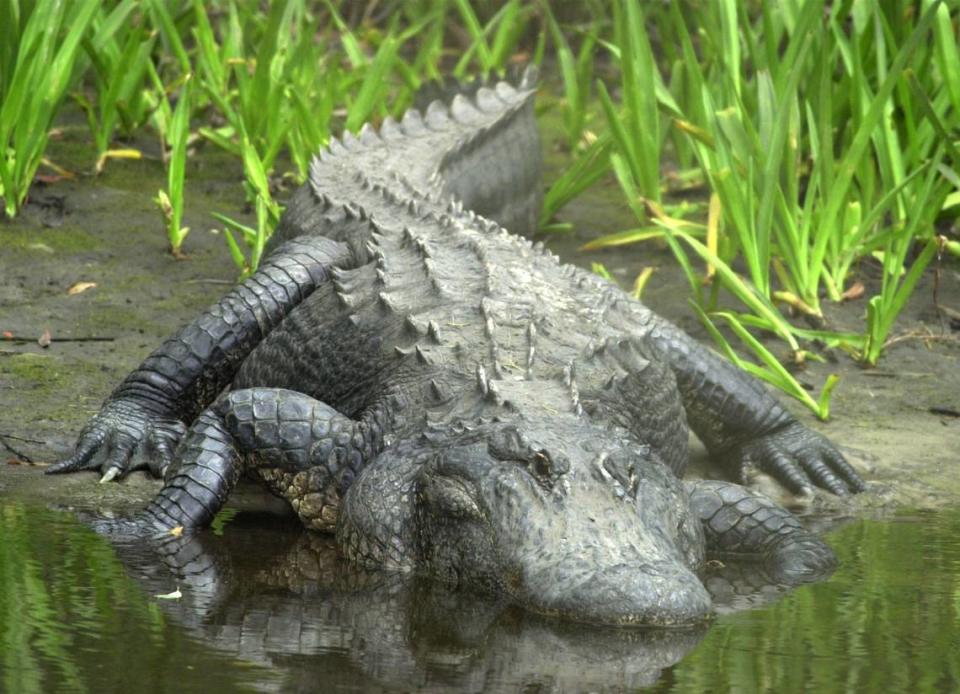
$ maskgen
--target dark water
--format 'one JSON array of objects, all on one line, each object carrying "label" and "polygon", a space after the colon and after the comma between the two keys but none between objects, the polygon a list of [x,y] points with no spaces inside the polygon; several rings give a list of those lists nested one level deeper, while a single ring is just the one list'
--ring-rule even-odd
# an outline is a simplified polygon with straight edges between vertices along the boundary
[{"label": "dark water", "polygon": [[[356,573],[338,562],[329,542],[272,517],[244,515],[221,519],[216,530],[194,541],[172,540],[159,551],[140,543],[113,545],[68,514],[16,502],[0,503],[0,690],[7,692],[96,691],[579,691],[652,689],[656,691],[816,691],[946,692],[960,690],[960,513],[955,511],[849,522],[828,534],[844,564],[828,581],[788,591],[756,585],[736,575],[715,573],[707,579],[722,612],[707,631],[638,631],[591,628],[543,620],[498,602],[391,575]],[[182,598],[158,598],[179,588]],[[167,566],[178,566],[179,578]]]}]

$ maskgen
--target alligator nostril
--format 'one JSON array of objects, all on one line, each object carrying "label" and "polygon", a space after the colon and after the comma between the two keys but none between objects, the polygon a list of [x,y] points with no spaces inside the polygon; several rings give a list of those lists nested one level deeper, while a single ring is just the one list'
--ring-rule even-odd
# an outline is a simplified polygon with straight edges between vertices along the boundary
[{"label": "alligator nostril", "polygon": [[534,460],[534,467],[537,474],[543,477],[550,477],[552,470],[551,461],[549,456],[545,451],[541,450],[536,452]]}]

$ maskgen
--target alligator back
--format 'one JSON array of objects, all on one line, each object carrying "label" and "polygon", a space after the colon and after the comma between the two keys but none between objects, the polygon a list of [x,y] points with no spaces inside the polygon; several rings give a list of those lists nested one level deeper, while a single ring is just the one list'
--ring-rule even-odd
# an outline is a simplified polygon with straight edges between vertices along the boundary
[{"label": "alligator back", "polygon": [[425,93],[438,95],[422,111],[415,107],[408,110],[399,122],[389,117],[384,120],[378,132],[367,123],[357,136],[345,132],[343,139],[332,139],[327,150],[320,153],[311,166],[310,181],[296,192],[268,246],[268,252],[290,238],[306,233],[318,233],[356,243],[351,216],[343,211],[343,205],[355,210],[368,207],[350,186],[341,185],[345,178],[361,172],[368,180],[418,197],[460,201],[461,205],[521,235],[535,232],[542,203],[542,151],[532,103],[536,85],[536,70],[529,66],[513,84],[504,81],[463,85],[454,90],[448,85],[427,88]]},{"label": "alligator back", "polygon": [[[241,366],[234,387],[264,386],[299,390],[353,417],[399,391],[433,422],[494,413],[506,402],[522,411],[567,413],[590,407],[598,417],[634,431],[679,472],[686,458],[686,425],[672,373],[663,361],[635,346],[616,347],[626,336],[621,327],[607,322],[604,314],[620,294],[600,279],[571,266],[561,266],[553,255],[467,206],[473,205],[501,217],[532,221],[539,209],[540,153],[531,103],[533,78],[529,75],[516,87],[504,83],[476,89],[471,99],[458,95],[446,106],[434,101],[424,114],[411,109],[400,123],[386,120],[378,133],[371,128],[333,143],[312,164],[309,184],[299,192],[287,213],[286,232],[320,233],[350,245],[356,258],[353,266],[336,268],[331,284],[320,288],[289,314]],[[643,395],[644,410],[627,408],[610,380],[632,374],[634,395]]]}]

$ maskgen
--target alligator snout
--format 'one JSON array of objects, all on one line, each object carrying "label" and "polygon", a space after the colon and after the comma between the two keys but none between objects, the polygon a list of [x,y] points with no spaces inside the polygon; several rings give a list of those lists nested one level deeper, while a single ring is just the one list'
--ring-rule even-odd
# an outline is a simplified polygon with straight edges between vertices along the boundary
[{"label": "alligator snout", "polygon": [[529,585],[520,586],[516,599],[535,611],[547,614],[558,614],[578,621],[601,624],[659,626],[690,626],[703,623],[712,617],[712,601],[707,591],[694,573],[683,565],[636,565],[624,564],[584,573],[582,565],[578,567],[560,564],[555,569],[536,577]]}]

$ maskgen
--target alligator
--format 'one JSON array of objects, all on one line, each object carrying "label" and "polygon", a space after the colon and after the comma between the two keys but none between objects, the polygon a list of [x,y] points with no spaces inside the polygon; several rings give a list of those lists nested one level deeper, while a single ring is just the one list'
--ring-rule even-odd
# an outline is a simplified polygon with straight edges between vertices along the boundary
[{"label": "alligator", "polygon": [[865,489],[861,477],[827,439],[798,422],[762,385],[611,284],[577,267],[563,264],[548,250],[520,235],[535,232],[542,199],[541,147],[533,110],[537,75],[529,69],[519,77],[446,90],[425,108],[333,140],[312,162],[308,182],[293,194],[258,270],[154,351],[116,388],[80,434],[75,453],[48,471],[99,470],[106,482],[142,466],[166,481],[151,504],[123,527],[134,533],[192,532],[209,524],[243,473],[285,498],[306,527],[334,534],[344,556],[357,565],[416,572],[502,595],[533,611],[586,622],[657,625],[697,624],[711,616],[711,600],[698,575],[709,554],[757,561],[778,576],[801,580],[833,569],[832,550],[771,498],[731,481],[682,480],[688,460],[688,430],[692,430],[733,479],[764,471],[792,492],[809,493],[817,486],[840,496]]}]

